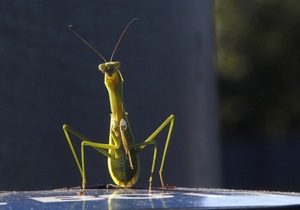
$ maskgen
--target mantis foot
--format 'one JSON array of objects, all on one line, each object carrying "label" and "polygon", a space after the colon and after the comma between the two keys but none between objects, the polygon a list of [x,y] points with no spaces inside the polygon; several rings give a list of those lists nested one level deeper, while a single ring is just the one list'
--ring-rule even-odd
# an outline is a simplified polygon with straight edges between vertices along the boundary
[{"label": "mantis foot", "polygon": [[83,189],[79,191],[78,194],[79,195],[84,195],[85,194],[85,190]]},{"label": "mantis foot", "polygon": [[172,190],[176,188],[176,186],[170,186],[166,185],[168,186],[162,186],[163,189]]}]

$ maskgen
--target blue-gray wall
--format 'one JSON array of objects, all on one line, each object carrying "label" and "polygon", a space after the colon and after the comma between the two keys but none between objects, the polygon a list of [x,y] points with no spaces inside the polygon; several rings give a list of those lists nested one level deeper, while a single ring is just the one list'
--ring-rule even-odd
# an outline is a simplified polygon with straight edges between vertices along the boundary
[{"label": "blue-gray wall", "polygon": [[[91,139],[101,142],[107,142],[110,112],[107,92],[103,83],[103,75],[96,69],[102,60],[68,30],[69,24],[108,59],[123,29],[130,20],[136,17],[141,19],[132,24],[125,35],[113,59],[121,61],[121,69],[125,81],[124,88],[125,103],[136,142],[144,141],[172,112],[176,118],[175,125],[165,165],[165,178],[167,183],[171,185],[194,187],[220,187],[219,147],[216,108],[216,93],[213,54],[214,48],[213,1],[181,1],[177,0],[167,1],[114,1],[108,0],[76,1],[21,1],[13,0],[0,2],[0,124],[0,190],[17,190],[50,189],[69,186],[77,186],[81,184],[80,175],[62,131],[62,124],[66,123]],[[89,185],[112,182],[108,174],[105,157],[92,149],[88,149],[86,158],[87,170],[87,180]],[[153,148],[148,148],[141,154],[142,170],[139,186],[147,186]],[[159,179],[156,173],[154,185],[159,186]],[[160,142],[164,142],[164,135],[157,138]]]}]

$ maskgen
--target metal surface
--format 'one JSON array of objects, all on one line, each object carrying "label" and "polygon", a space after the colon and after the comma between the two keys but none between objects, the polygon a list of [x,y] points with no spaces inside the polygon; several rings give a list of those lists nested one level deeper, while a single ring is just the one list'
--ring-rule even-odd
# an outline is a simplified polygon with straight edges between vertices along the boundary
[{"label": "metal surface", "polygon": [[211,189],[201,188],[197,189],[183,188],[178,188],[175,190],[165,190],[157,189],[150,193],[145,189],[88,189],[85,196],[81,196],[77,195],[78,189],[61,189],[48,191],[0,192],[0,208],[11,209],[165,209],[187,209],[191,208],[196,209],[217,208],[221,209],[270,208],[279,208],[300,207],[300,193],[290,193],[259,191],[242,191],[218,189]]}]

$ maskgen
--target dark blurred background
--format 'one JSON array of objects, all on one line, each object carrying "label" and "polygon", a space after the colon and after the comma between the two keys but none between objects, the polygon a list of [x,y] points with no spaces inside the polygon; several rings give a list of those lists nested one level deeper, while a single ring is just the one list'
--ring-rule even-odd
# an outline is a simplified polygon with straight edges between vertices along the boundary
[{"label": "dark blurred background", "polygon": [[[33,190],[77,186],[81,184],[80,175],[61,128],[65,122],[84,135],[98,142],[108,142],[110,108],[106,89],[103,83],[103,75],[96,68],[103,61],[68,29],[69,24],[108,59],[123,29],[130,20],[136,17],[141,19],[132,24],[126,33],[113,59],[121,61],[121,70],[125,81],[124,86],[125,103],[136,142],[144,141],[171,113],[177,117],[165,165],[164,173],[167,184],[190,187],[219,187],[241,189],[256,189],[290,191],[300,191],[300,182],[298,164],[300,110],[298,72],[300,66],[299,45],[300,1],[262,0],[211,0],[125,1],[98,0],[86,1],[55,1],[43,2],[35,0],[28,1],[14,0],[10,1],[0,0],[0,159],[0,190]],[[86,156],[88,185],[112,182],[107,171],[106,158],[92,149],[87,149]],[[147,187],[153,150],[150,146],[141,153],[141,175],[138,185]],[[158,139],[161,153],[166,133],[162,132]],[[159,179],[156,173],[154,185],[159,186]],[[79,149],[80,141],[73,138]]]},{"label": "dark blurred background", "polygon": [[231,0],[227,1],[217,0],[215,6],[216,23],[218,80],[219,90],[219,111],[223,149],[222,161],[223,173],[223,182],[226,187],[234,188],[288,190],[300,191],[299,171],[300,131],[300,29],[300,2],[295,0],[282,1],[278,0],[269,1],[265,0],[250,1],[242,0]]}]

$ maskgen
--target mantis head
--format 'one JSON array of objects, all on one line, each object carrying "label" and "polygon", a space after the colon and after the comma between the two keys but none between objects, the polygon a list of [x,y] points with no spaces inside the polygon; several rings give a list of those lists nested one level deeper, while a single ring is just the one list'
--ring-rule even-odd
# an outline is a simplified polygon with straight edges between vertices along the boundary
[{"label": "mantis head", "polygon": [[98,67],[100,71],[106,74],[110,77],[111,77],[113,73],[119,69],[121,64],[119,61],[109,61],[111,62],[106,62],[99,65],[99,67]]}]

